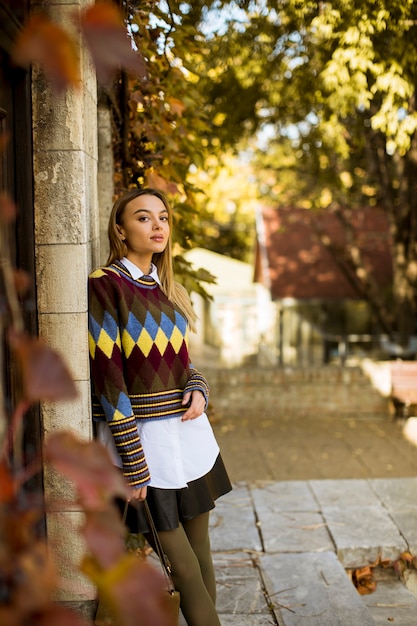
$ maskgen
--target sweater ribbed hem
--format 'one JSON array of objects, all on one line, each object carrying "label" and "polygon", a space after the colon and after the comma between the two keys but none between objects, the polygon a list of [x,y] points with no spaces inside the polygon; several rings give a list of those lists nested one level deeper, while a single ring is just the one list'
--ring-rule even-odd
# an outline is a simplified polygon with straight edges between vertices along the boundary
[{"label": "sweater ribbed hem", "polygon": [[[179,390],[171,390],[169,391],[129,396],[132,409],[132,413],[135,419],[144,421],[169,419],[177,417],[181,415],[186,411],[186,407],[182,405],[183,395],[183,391]],[[95,399],[93,401],[93,419],[96,421],[105,421],[106,419],[111,423],[104,411],[101,404]]]}]

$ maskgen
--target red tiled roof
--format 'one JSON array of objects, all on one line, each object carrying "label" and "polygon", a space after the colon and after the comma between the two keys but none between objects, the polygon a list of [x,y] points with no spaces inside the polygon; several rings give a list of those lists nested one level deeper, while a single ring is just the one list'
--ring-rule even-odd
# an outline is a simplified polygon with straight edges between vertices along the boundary
[{"label": "red tiled roof", "polygon": [[[264,245],[269,272],[269,276],[262,275],[259,242],[258,243],[258,256],[255,269],[255,280],[267,284],[269,278],[272,297],[278,299],[289,297],[297,299],[339,299],[350,298],[357,299],[361,297],[352,286],[338,266],[332,255],[319,240],[312,225],[312,220],[317,220],[321,231],[326,232],[332,242],[341,245],[346,243],[346,237],[343,226],[335,214],[329,211],[319,213],[311,210],[286,207],[277,209],[263,208],[262,213],[264,232]],[[366,207],[355,210],[352,214],[351,221],[357,234],[359,248],[377,283],[381,288],[389,285],[392,279],[392,265],[389,241],[387,218],[383,211],[377,208]]]}]

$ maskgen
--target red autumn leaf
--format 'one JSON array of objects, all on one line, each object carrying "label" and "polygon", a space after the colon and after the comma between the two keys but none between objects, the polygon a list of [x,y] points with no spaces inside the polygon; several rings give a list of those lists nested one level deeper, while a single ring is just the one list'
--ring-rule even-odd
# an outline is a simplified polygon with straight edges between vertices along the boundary
[{"label": "red autumn leaf", "polygon": [[105,84],[110,81],[118,69],[123,68],[132,72],[142,78],[146,77],[146,67],[139,51],[133,50],[131,40],[128,36],[121,14],[117,6],[108,2],[97,2],[84,11],[79,19],[79,25],[91,54],[95,66],[98,81]]},{"label": "red autumn leaf", "polygon": [[41,612],[36,614],[36,617],[27,622],[37,626],[90,626],[91,623],[86,621],[79,613],[67,607],[61,606],[51,601],[50,605],[46,609]]},{"label": "red autumn leaf", "polygon": [[62,91],[68,87],[76,85],[80,80],[78,60],[75,43],[61,27],[44,16],[35,14],[24,26],[17,40],[12,56],[15,63],[26,67],[33,63],[40,63],[48,79],[57,91]]},{"label": "red autumn leaf", "polygon": [[120,471],[113,466],[107,451],[98,441],[87,441],[79,439],[74,433],[67,431],[61,431],[49,436],[46,442],[45,449],[46,458],[52,463],[54,467],[70,480],[74,481],[82,502],[86,509],[99,510],[116,495],[125,498],[129,497],[129,488]]},{"label": "red autumn leaf", "polygon": [[115,506],[109,504],[107,509],[99,512],[95,511],[85,511],[85,522],[83,528],[83,533],[89,550],[99,564],[104,569],[109,569],[115,565],[125,552],[125,540],[124,542],[125,529],[118,511]]},{"label": "red autumn leaf", "polygon": [[5,223],[10,223],[14,221],[16,217],[17,213],[17,208],[15,204],[9,195],[5,192],[0,192],[0,220]]},{"label": "red autumn leaf", "polygon": [[23,374],[25,397],[28,401],[34,402],[42,400],[67,400],[74,399],[78,394],[73,380],[64,362],[59,354],[37,337],[33,337],[25,333],[12,330],[9,334],[9,340],[10,344],[19,358]]},{"label": "red autumn leaf", "polygon": [[9,470],[6,466],[4,462],[0,462],[0,503],[10,503],[14,499],[16,492],[16,486],[12,476]]},{"label": "red autumn leaf", "polygon": [[178,186],[174,183],[169,181],[161,176],[155,172],[151,172],[146,175],[147,185],[150,187],[161,190],[161,191],[169,194],[173,194],[178,193]]}]

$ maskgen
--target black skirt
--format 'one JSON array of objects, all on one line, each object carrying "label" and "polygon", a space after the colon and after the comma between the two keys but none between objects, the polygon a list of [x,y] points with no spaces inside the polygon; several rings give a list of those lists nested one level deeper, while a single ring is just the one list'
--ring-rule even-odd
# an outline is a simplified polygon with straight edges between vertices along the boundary
[{"label": "black skirt", "polygon": [[[184,521],[192,519],[203,513],[210,511],[214,508],[216,499],[232,490],[231,484],[220,454],[219,454],[213,467],[206,475],[189,483],[187,487],[180,489],[164,489],[148,487],[146,499],[157,531],[166,531],[175,529]],[[127,509],[126,524],[129,532],[142,534],[150,532],[142,502],[132,500]],[[117,504],[122,512],[125,507],[125,503],[118,499]]]}]

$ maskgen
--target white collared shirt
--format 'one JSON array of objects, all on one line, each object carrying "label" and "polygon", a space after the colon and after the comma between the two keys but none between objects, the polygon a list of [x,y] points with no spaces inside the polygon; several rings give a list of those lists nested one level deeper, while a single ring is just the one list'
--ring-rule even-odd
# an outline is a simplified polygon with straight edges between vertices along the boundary
[{"label": "white collared shirt", "polygon": [[[158,488],[173,489],[178,489],[186,487],[188,482],[204,476],[212,468],[219,453],[219,447],[205,412],[199,418],[182,422],[181,417],[162,420],[148,421],[137,421],[137,427],[151,476],[150,486]],[[122,467],[121,459],[117,452],[111,432],[106,422],[99,422],[97,426],[97,437],[108,450],[115,465]],[[126,258],[120,260],[135,280],[144,275],[141,269]],[[152,263],[150,275],[160,284],[156,266]]]}]

